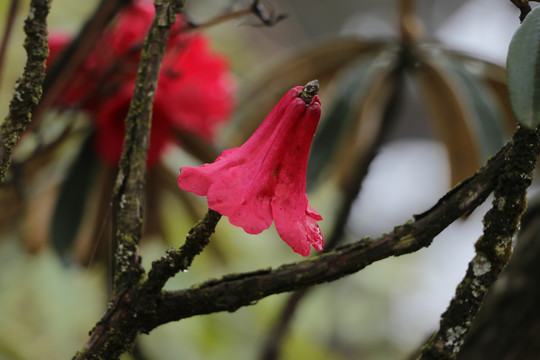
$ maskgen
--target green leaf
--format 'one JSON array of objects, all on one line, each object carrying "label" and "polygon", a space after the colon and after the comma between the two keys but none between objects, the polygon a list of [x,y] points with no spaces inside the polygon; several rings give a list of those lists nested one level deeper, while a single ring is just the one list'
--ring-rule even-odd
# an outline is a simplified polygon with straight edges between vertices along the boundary
[{"label": "green leaf", "polygon": [[528,14],[523,23],[514,35],[510,44],[507,60],[507,75],[510,100],[514,113],[519,123],[524,126],[530,128],[534,128],[540,124],[540,8],[536,8]]},{"label": "green leaf", "polygon": [[443,58],[448,61],[447,69],[449,73],[454,79],[459,88],[460,92],[469,105],[470,113],[469,121],[470,127],[473,137],[477,142],[481,160],[485,162],[510,139],[512,132],[507,126],[507,122],[504,118],[504,111],[499,106],[497,100],[490,90],[482,81],[480,74],[485,63],[479,60],[468,58],[453,54],[452,52],[443,52],[446,56]]},{"label": "green leaf", "polygon": [[69,260],[71,248],[76,238],[78,230],[82,220],[90,191],[96,171],[97,161],[93,148],[93,136],[89,136],[84,142],[68,173],[60,191],[54,211],[51,227],[51,240],[54,248],[65,261]]}]

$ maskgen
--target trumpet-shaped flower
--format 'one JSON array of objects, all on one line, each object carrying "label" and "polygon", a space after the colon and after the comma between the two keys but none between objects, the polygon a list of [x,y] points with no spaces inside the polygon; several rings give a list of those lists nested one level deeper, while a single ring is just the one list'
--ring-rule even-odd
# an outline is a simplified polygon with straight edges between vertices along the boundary
[{"label": "trumpet-shaped flower", "polygon": [[247,233],[257,234],[270,227],[273,221],[280,237],[296,252],[304,256],[309,255],[312,246],[319,251],[323,250],[324,239],[317,223],[322,217],[308,203],[306,192],[306,174],[309,151],[321,114],[320,98],[315,94],[306,96],[309,86],[318,88],[318,83],[310,82],[303,90],[301,86],[293,88],[286,93],[250,138],[240,147],[224,151],[213,163],[195,167],[181,167],[178,182],[180,188],[207,198],[209,208],[227,216],[232,224],[243,228]]}]

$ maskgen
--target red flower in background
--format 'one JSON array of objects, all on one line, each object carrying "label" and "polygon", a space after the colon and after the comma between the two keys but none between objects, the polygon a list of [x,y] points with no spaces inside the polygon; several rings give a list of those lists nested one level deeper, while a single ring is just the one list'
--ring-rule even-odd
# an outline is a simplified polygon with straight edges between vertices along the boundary
[{"label": "red flower in background", "polygon": [[[175,132],[180,131],[190,132],[209,142],[213,139],[217,126],[228,119],[232,110],[234,85],[225,58],[211,50],[205,36],[199,33],[182,32],[182,17],[178,21],[172,28],[161,70],[154,102],[148,162],[149,166],[158,161],[168,144],[175,142]],[[137,73],[142,43],[153,20],[154,6],[149,2],[135,2],[119,14],[114,24],[104,32],[67,87],[63,91],[56,105],[65,108],[80,107],[89,113],[95,121],[97,151],[107,163],[116,166],[120,160],[125,132],[125,119],[128,112]],[[63,33],[49,37],[50,56],[48,61],[52,64],[71,39]]]},{"label": "red flower in background", "polygon": [[273,222],[281,238],[296,252],[304,256],[309,255],[312,246],[320,252],[323,248],[324,240],[317,222],[323,218],[308,203],[306,192],[306,174],[309,151],[321,114],[320,99],[315,95],[307,104],[300,96],[302,87],[294,87],[279,102],[252,136],[240,147],[224,151],[215,162],[197,167],[181,167],[178,179],[179,187],[201,196],[207,196],[208,207],[228,217],[231,224],[242,227],[247,233],[256,234],[268,228]]}]

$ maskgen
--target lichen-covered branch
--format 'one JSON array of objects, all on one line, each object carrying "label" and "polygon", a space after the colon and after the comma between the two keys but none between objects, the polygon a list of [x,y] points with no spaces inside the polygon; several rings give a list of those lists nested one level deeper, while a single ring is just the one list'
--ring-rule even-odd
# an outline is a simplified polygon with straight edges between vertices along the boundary
[{"label": "lichen-covered branch", "polygon": [[[233,311],[241,307],[253,304],[258,300],[270,295],[296,290],[335,280],[360,270],[372,263],[385,258],[413,252],[430,244],[433,238],[459,217],[472,211],[483,202],[496,186],[498,178],[502,172],[511,145],[507,145],[472,177],[461,183],[442,198],[434,207],[407,223],[397,227],[390,233],[375,239],[366,239],[338,248],[333,251],[302,262],[282,266],[276,269],[264,269],[248,273],[228,275],[220,279],[206,282],[185,290],[169,292],[157,290],[170,274],[160,274],[163,265],[170,264],[167,259],[154,265],[154,274],[148,278],[158,279],[154,284],[141,281],[138,286],[123,288],[115,292],[113,299],[106,313],[93,330],[85,349],[76,355],[76,359],[102,358],[115,359],[123,352],[131,347],[137,334],[149,332],[160,325],[192,316],[222,311]],[[220,215],[210,211],[207,218],[209,224],[216,223]],[[201,232],[210,235],[213,230],[212,225],[206,226]],[[201,247],[199,243],[191,253],[195,255]]]},{"label": "lichen-covered branch", "polygon": [[132,347],[139,330],[137,314],[147,308],[144,304],[145,299],[140,296],[140,283],[145,270],[141,267],[138,251],[139,241],[142,235],[143,213],[143,191],[145,180],[147,152],[149,145],[152,106],[162,59],[164,55],[170,30],[176,19],[176,15],[183,10],[183,0],[155,0],[156,14],[144,43],[134,93],[126,121],[126,135],[123,152],[113,193],[113,236],[116,243],[113,298],[107,311],[91,332],[90,338],[84,348],[75,355],[74,359],[118,359],[121,354]]},{"label": "lichen-covered branch", "polygon": [[22,77],[17,80],[9,107],[9,112],[0,129],[0,182],[4,182],[11,162],[11,157],[15,146],[31,120],[33,112],[42,96],[42,85],[45,74],[45,62],[49,52],[47,36],[47,18],[50,6],[50,0],[31,0],[29,14],[24,25],[26,36],[24,47],[27,53],[27,60]]},{"label": "lichen-covered branch", "polygon": [[196,255],[200,254],[209,242],[210,237],[215,230],[217,224],[222,215],[213,210],[209,209],[205,217],[192,228],[186,237],[185,244],[179,249],[169,249],[162,258],[153,262],[147,278],[143,286],[143,291],[147,294],[154,294],[161,291],[167,280],[172,277],[177,273],[188,269]]},{"label": "lichen-covered branch", "polygon": [[221,217],[219,213],[209,209],[205,217],[194,226],[187,235],[185,244],[178,250],[171,249],[160,259],[154,262],[146,280],[139,284],[135,284],[132,288],[118,292],[114,295],[106,313],[91,332],[91,336],[84,350],[76,355],[75,359],[82,359],[93,358],[97,354],[107,359],[114,359],[129,348],[142,328],[138,323],[139,319],[144,318],[145,314],[153,312],[160,297],[160,293],[167,280],[182,270],[188,269],[194,257],[200,253],[209,242],[209,239]]},{"label": "lichen-covered branch", "polygon": [[261,270],[255,272],[229,275],[219,279],[196,285],[189,289],[179,291],[165,292],[156,303],[156,308],[141,319],[142,331],[149,331],[162,324],[193,316],[223,311],[234,311],[241,307],[253,304],[257,301],[270,295],[291,291],[335,280],[360,270],[372,263],[385,258],[413,252],[430,245],[434,237],[459,217],[473,210],[484,201],[493,190],[502,171],[509,148],[508,144],[476,174],[453,189],[432,208],[426,212],[417,216],[415,220],[397,227],[390,233],[375,239],[364,239],[355,243],[340,247],[330,252],[299,263],[284,265],[278,268]]},{"label": "lichen-covered branch", "polygon": [[458,360],[500,359],[537,360],[540,353],[540,343],[538,333],[540,321],[540,288],[537,283],[540,278],[540,220],[537,207],[530,222],[523,221],[513,254],[507,266],[490,290],[471,327],[467,334],[463,345],[457,357]]},{"label": "lichen-covered branch", "polygon": [[486,214],[484,218],[484,232],[475,245],[476,255],[469,264],[465,277],[456,289],[456,293],[448,308],[442,316],[439,330],[432,336],[427,344],[423,347],[420,359],[449,359],[455,357],[463,343],[464,337],[479,309],[487,292],[507,263],[511,255],[512,240],[518,229],[520,219],[526,207],[526,191],[532,182],[533,171],[535,167],[537,157],[540,152],[540,131],[518,128],[514,136],[513,145],[506,159],[506,164],[495,189],[492,207]]},{"label": "lichen-covered branch", "polygon": [[165,52],[170,28],[174,23],[181,6],[179,1],[155,0],[156,11],[153,22],[143,45],[138,73],[133,96],[126,121],[126,136],[118,173],[113,193],[113,237],[116,245],[114,291],[118,292],[132,287],[139,282],[144,272],[140,264],[140,258],[138,252],[138,245],[142,235],[144,200],[144,190],[147,153],[149,146],[152,107],[162,60]]}]

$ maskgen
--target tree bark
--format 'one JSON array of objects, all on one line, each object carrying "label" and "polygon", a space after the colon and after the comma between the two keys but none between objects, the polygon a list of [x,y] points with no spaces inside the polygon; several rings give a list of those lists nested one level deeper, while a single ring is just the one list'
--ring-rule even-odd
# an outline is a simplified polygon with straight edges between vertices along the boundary
[{"label": "tree bark", "polygon": [[466,338],[461,351],[456,359],[463,360],[501,359],[510,360],[535,360],[540,359],[540,216],[536,215],[530,224],[525,224],[518,239],[514,253],[505,270],[490,290]]}]

